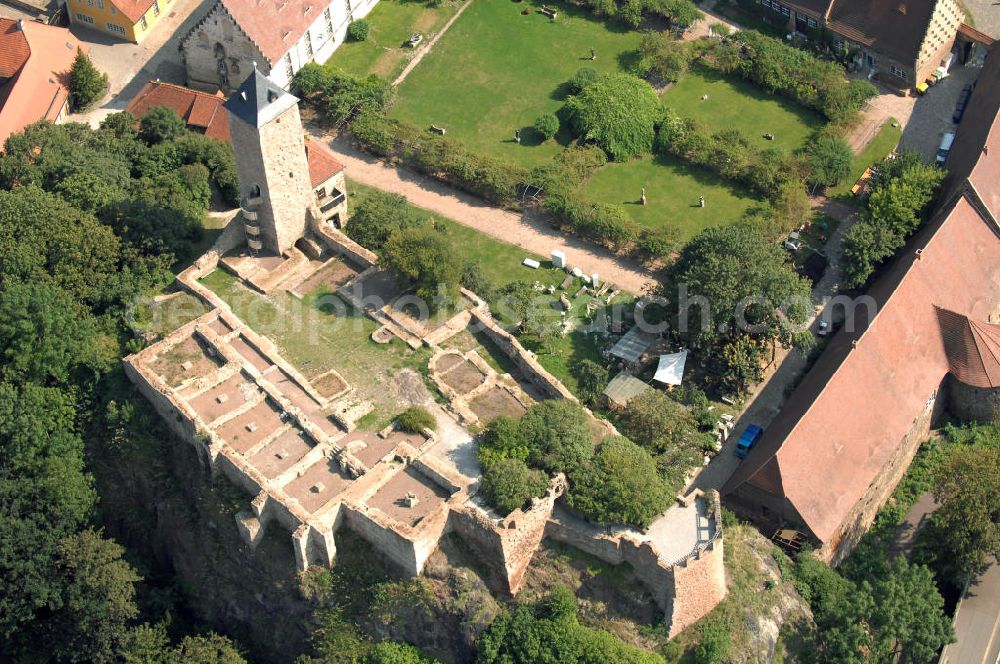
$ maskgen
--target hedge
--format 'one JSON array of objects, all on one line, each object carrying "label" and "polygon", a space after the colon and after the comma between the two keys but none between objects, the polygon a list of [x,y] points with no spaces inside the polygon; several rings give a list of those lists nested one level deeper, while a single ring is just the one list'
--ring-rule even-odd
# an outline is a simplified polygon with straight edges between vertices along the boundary
[{"label": "hedge", "polygon": [[438,135],[377,112],[367,111],[357,116],[351,124],[351,132],[356,141],[368,152],[400,163],[501,206],[512,206],[517,200],[518,187],[527,180],[528,170],[504,161],[468,151],[461,142]]}]

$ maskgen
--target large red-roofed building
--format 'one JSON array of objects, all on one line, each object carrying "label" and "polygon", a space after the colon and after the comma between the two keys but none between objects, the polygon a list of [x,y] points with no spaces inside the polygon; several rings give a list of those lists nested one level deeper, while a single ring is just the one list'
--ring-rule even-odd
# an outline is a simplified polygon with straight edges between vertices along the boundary
[{"label": "large red-roofed building", "polygon": [[903,475],[934,419],[946,409],[979,419],[994,419],[1000,411],[1000,383],[995,363],[1000,313],[1000,156],[1000,51],[989,56],[970,106],[977,111],[962,124],[955,145],[964,152],[948,160],[953,169],[933,216],[868,292],[876,307],[872,315],[862,308],[854,330],[840,330],[756,446],[722,489],[728,504],[769,531],[784,529],[799,531],[828,561],[841,561],[866,530]]}]

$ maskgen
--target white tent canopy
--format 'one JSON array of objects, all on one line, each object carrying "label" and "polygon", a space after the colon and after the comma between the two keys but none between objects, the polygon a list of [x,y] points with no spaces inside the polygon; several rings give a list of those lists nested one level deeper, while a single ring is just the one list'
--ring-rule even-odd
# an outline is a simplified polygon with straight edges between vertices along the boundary
[{"label": "white tent canopy", "polygon": [[653,379],[658,382],[669,385],[681,385],[688,351],[684,350],[677,353],[660,355],[658,366]]}]

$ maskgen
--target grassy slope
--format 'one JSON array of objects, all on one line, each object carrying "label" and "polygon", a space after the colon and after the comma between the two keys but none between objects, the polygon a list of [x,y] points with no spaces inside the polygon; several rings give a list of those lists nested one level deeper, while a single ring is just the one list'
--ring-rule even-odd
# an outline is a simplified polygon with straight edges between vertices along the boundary
[{"label": "grassy slope", "polygon": [[416,51],[404,45],[412,33],[421,33],[427,39],[436,34],[461,5],[455,2],[443,2],[437,7],[413,0],[381,0],[366,18],[371,25],[369,37],[363,42],[348,41],[339,46],[327,63],[354,74],[365,75],[374,73],[391,80],[399,74]]},{"label": "grassy slope", "polygon": [[[474,151],[532,166],[548,161],[562,146],[554,140],[541,145],[517,144],[513,139],[515,129],[529,127],[539,114],[555,112],[564,102],[559,89],[580,67],[592,67],[602,72],[620,71],[619,58],[637,47],[641,36],[616,24],[597,21],[582,9],[558,3],[548,3],[560,9],[555,22],[536,12],[521,16],[522,8],[541,6],[536,2],[513,3],[508,0],[476,0],[399,88],[399,101],[393,113],[420,126],[439,125]],[[591,47],[597,51],[597,61],[588,60]]]}]

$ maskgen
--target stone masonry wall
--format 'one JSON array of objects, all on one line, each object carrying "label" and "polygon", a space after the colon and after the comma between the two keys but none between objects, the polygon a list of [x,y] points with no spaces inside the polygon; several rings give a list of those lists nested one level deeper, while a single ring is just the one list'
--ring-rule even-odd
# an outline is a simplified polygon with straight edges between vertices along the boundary
[{"label": "stone masonry wall", "polygon": [[284,253],[305,233],[307,213],[314,200],[308,169],[298,105],[294,104],[280,115],[259,128],[250,125],[230,112],[229,119],[235,158],[242,196],[247,197],[255,185],[260,187],[262,202],[257,209],[262,239],[267,250],[280,254]]},{"label": "stone masonry wall", "polygon": [[[271,66],[258,47],[236,24],[232,17],[218,1],[204,19],[195,26],[182,42],[181,49],[186,68],[188,87],[213,93],[219,88],[228,96],[252,72],[253,62],[257,63],[258,69],[265,75],[270,74]],[[224,70],[220,73],[220,56]]]},{"label": "stone masonry wall", "polygon": [[950,376],[949,381],[949,409],[952,414],[963,420],[984,423],[1000,420],[1000,388],[982,388],[965,384]]},{"label": "stone masonry wall", "polygon": [[721,508],[719,494],[714,493],[708,497],[713,518],[717,526],[715,536],[706,544],[684,559],[675,563],[673,568],[674,598],[670,626],[670,637],[675,635],[696,622],[713,609],[726,596],[726,582],[724,560],[724,545],[721,526]]},{"label": "stone masonry wall", "polygon": [[553,398],[559,398],[577,401],[574,395],[542,366],[520,343],[514,336],[500,327],[489,312],[472,309],[472,321],[506,354],[513,360],[525,378],[546,395]]}]

